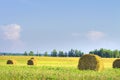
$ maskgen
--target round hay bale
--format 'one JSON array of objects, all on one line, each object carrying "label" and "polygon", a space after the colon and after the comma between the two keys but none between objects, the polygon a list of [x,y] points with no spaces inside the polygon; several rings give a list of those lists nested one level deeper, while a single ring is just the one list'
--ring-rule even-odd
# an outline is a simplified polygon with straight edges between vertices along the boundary
[{"label": "round hay bale", "polygon": [[33,57],[31,58],[29,59],[36,59]]},{"label": "round hay bale", "polygon": [[27,61],[27,65],[36,65],[36,61],[33,59],[31,59]]},{"label": "round hay bale", "polygon": [[114,60],[113,64],[113,68],[120,68],[120,59],[115,59],[117,60]]},{"label": "round hay bale", "polygon": [[7,60],[7,64],[15,64],[16,63],[15,60]]},{"label": "round hay bale", "polygon": [[100,71],[104,69],[104,66],[102,62],[100,57],[96,55],[90,54],[85,54],[87,55],[83,55],[79,60],[78,67],[79,70],[91,70]]},{"label": "round hay bale", "polygon": [[37,59],[33,57],[29,59],[33,60],[35,60],[33,61],[37,63]]}]

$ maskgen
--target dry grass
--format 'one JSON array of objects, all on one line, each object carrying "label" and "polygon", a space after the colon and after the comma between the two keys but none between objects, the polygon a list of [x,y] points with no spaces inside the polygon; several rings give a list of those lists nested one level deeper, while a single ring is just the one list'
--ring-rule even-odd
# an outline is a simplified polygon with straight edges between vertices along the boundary
[{"label": "dry grass", "polygon": [[[52,66],[67,67],[75,67],[76,68],[78,64],[80,58],[78,57],[41,57],[33,56],[36,60],[37,58],[37,66]],[[1,65],[6,65],[6,60],[12,59],[17,61],[17,64],[15,65],[20,66],[26,66],[27,61],[32,57],[30,56],[0,56],[0,65],[3,66]],[[102,60],[104,64],[105,69],[112,68],[113,61],[117,58],[102,58]]]},{"label": "dry grass", "polygon": [[[30,56],[0,56],[0,66],[1,72],[0,70],[1,77],[0,75],[0,80],[34,80],[32,79],[37,80],[118,80],[120,79],[119,75],[120,71],[119,69],[113,69],[112,66],[113,61],[117,58],[102,58],[101,62],[102,61],[103,61],[105,66],[105,70],[101,72],[91,71],[92,70],[84,71],[78,70],[77,67],[78,63],[80,58],[78,57],[39,57],[33,56],[38,62],[37,66],[33,66],[31,67],[26,65],[26,62],[32,57]],[[14,60],[13,59],[17,61],[17,64],[14,66],[10,66],[6,65],[6,60],[8,60],[10,59]]]}]

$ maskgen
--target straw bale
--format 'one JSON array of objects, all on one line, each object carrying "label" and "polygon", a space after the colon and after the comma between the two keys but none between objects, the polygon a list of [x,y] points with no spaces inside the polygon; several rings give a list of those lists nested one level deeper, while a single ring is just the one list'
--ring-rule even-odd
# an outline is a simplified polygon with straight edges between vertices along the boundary
[{"label": "straw bale", "polygon": [[113,68],[120,68],[120,59],[115,59],[117,60],[114,60],[113,64]]},{"label": "straw bale", "polygon": [[102,62],[100,57],[96,55],[92,54],[87,54],[83,55],[79,60],[78,67],[79,70],[91,70],[100,71],[104,69],[104,66]]}]

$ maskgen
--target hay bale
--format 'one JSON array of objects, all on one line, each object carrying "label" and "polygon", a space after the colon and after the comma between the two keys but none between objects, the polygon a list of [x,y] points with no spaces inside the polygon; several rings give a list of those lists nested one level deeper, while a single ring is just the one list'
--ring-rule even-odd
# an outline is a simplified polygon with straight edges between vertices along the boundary
[{"label": "hay bale", "polygon": [[32,59],[31,59],[27,61],[27,65],[36,65],[37,64],[36,60]]},{"label": "hay bale", "polygon": [[7,64],[15,64],[17,62],[14,60],[7,60]]},{"label": "hay bale", "polygon": [[114,60],[113,64],[113,68],[120,68],[120,59],[115,59],[117,60]]},{"label": "hay bale", "polygon": [[36,59],[33,57],[31,58],[29,59]]},{"label": "hay bale", "polygon": [[90,54],[85,54],[87,55],[83,55],[79,60],[78,67],[79,70],[91,70],[100,71],[104,69],[104,66],[102,62],[100,57],[96,55]]},{"label": "hay bale", "polygon": [[37,59],[33,57],[29,59],[33,60],[35,60],[33,61],[37,63]]}]

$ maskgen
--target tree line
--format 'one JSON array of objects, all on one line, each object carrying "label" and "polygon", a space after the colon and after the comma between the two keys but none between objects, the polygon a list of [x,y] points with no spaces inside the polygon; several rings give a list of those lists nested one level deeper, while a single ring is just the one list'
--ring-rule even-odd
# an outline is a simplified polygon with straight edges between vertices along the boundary
[{"label": "tree line", "polygon": [[[55,49],[53,49],[49,54],[47,51],[43,53],[37,53],[39,52],[35,53],[32,51],[28,52],[26,51],[23,53],[0,53],[0,55],[4,55],[19,56],[23,56],[21,55],[28,56],[44,56],[59,57],[80,57],[85,54],[85,53],[79,50],[75,49],[76,50],[72,49],[70,51],[66,52],[62,51],[58,51]],[[104,49],[102,48],[100,49],[96,49],[89,52],[88,54],[94,54],[104,58],[120,58],[120,50],[115,49],[117,50]]]},{"label": "tree line", "polygon": [[[57,50],[55,48],[49,55],[48,52],[46,52],[42,54],[35,54],[38,56],[46,56],[59,57],[80,57],[85,54],[85,53],[79,50],[75,49],[76,50],[72,49],[71,50],[67,52],[59,51],[57,53]],[[92,51],[89,52],[89,54],[94,54],[104,58],[120,58],[120,50],[115,49],[117,50],[104,49],[102,48],[100,49],[96,49]],[[27,54],[25,51],[24,55],[26,55],[33,56],[34,54],[31,50],[30,53]]]},{"label": "tree line", "polygon": [[120,58],[120,51],[116,49],[117,50],[104,49],[102,48],[98,50],[96,49],[94,50],[89,52],[89,54],[94,54],[100,56],[104,58]]},{"label": "tree line", "polygon": [[59,57],[80,57],[85,54],[79,50],[75,49],[76,50],[72,49],[71,50],[67,52],[61,51],[57,51],[55,48],[52,52],[51,50],[51,53],[48,53],[47,51],[42,54],[40,53],[33,54],[35,53],[32,51],[31,50],[28,54],[25,50],[24,55],[27,56],[36,56],[34,55],[39,56],[46,56]]}]

